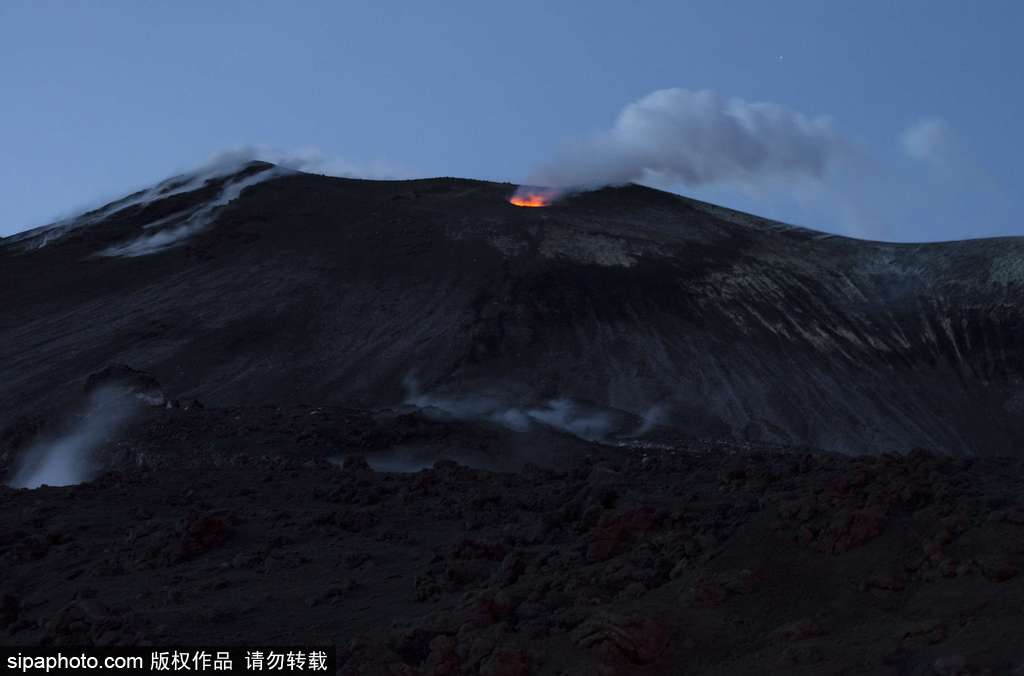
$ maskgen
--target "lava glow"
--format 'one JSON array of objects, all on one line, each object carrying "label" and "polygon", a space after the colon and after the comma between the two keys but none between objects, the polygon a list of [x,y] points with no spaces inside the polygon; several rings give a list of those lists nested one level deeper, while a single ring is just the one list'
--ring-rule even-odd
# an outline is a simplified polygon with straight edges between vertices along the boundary
[{"label": "lava glow", "polygon": [[518,193],[509,200],[511,204],[520,207],[547,207],[551,202],[550,197],[540,193],[530,193],[520,194]]}]

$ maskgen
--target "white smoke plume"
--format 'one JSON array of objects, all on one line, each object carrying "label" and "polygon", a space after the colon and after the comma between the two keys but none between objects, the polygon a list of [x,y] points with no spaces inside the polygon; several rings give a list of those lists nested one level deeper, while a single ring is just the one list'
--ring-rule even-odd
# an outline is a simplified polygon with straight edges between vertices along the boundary
[{"label": "white smoke plume", "polygon": [[606,438],[612,430],[613,425],[608,415],[597,411],[588,412],[580,409],[573,401],[563,398],[549,400],[543,407],[536,407],[530,408],[525,411],[527,418],[564,431],[586,440],[594,441]]},{"label": "white smoke plume", "polygon": [[209,182],[236,174],[253,162],[260,161],[275,164],[275,168],[226,185],[223,194],[203,213],[183,214],[145,225],[146,229],[169,227],[158,233],[124,244],[114,246],[98,254],[109,256],[134,256],[157,252],[183,241],[210,222],[212,212],[238,196],[243,189],[258,182],[296,171],[351,178],[389,179],[410,177],[415,173],[407,168],[376,162],[361,165],[326,156],[315,149],[287,151],[264,146],[254,145],[233,147],[216,153],[200,165],[113,202],[84,212],[80,211],[50,224],[30,229],[4,238],[5,243],[20,242],[25,249],[39,249],[76,229],[98,223],[128,208],[140,206],[176,195],[201,189]]},{"label": "white smoke plume", "polygon": [[156,233],[140,237],[125,243],[114,245],[100,252],[99,256],[118,256],[133,257],[156,253],[180,244],[212,223],[219,208],[228,204],[239,197],[244,190],[253,185],[290,172],[290,169],[275,166],[243,178],[225,182],[218,196],[179,220],[172,216],[143,226],[147,230],[161,227]]},{"label": "white smoke plume", "polygon": [[390,180],[414,178],[423,174],[403,165],[379,160],[364,162],[354,162],[325,154],[317,148],[309,147],[290,150],[284,150],[261,145],[249,145],[227,149],[214,156],[210,161],[237,162],[246,163],[256,161],[268,162],[284,168],[302,172],[336,177],[378,180]]},{"label": "white smoke plume", "polygon": [[612,129],[571,145],[530,174],[527,185],[547,187],[558,193],[653,179],[690,185],[723,184],[754,186],[802,180],[817,181],[824,178],[831,164],[846,153],[847,144],[834,132],[828,117],[810,117],[777,104],[728,98],[709,90],[697,91],[675,88],[656,91],[624,107]]},{"label": "white smoke plume", "polygon": [[172,177],[97,209],[67,217],[54,223],[12,235],[5,241],[12,242],[22,241],[27,249],[41,248],[76,229],[100,222],[126,209],[202,188],[207,182],[228,176],[239,171],[252,161],[250,152],[246,150],[233,150],[215,155],[195,169]]},{"label": "white smoke plume", "polygon": [[641,416],[641,424],[627,437],[640,437],[645,435],[655,428],[668,422],[668,408],[663,404],[659,403],[647,408]]},{"label": "white smoke plume", "polygon": [[141,408],[142,404],[137,397],[126,390],[118,388],[103,388],[93,392],[81,417],[59,437],[35,443],[23,456],[21,463],[9,485],[16,488],[36,488],[43,485],[60,486],[77,484],[91,479],[98,469],[91,455],[106,439],[120,428]]},{"label": "white smoke plume", "polygon": [[238,173],[253,162],[262,161],[276,165],[243,178],[226,181],[219,195],[191,213],[173,215],[145,225],[142,229],[158,231],[104,249],[97,255],[132,257],[153,254],[181,244],[213,222],[219,209],[238,198],[246,188],[277,177],[300,171],[347,177],[362,176],[394,177],[383,167],[360,168],[325,156],[314,149],[294,151],[282,151],[260,146],[242,146],[217,153],[196,170],[167,180],[145,191],[117,210],[177,194],[199,189],[208,182]]},{"label": "white smoke plume", "polygon": [[953,130],[945,121],[937,118],[924,118],[909,126],[903,133],[900,140],[904,150],[909,157],[929,165],[944,172],[950,172],[958,162],[962,153]]},{"label": "white smoke plume", "polygon": [[404,380],[407,391],[405,403],[428,411],[434,409],[454,418],[464,420],[482,420],[498,424],[515,431],[527,431],[535,424],[545,425],[574,435],[589,441],[598,441],[606,438],[616,428],[611,416],[598,410],[587,409],[566,398],[552,399],[539,406],[534,405],[524,406],[511,405],[496,396],[470,395],[456,398],[432,395],[421,392],[415,377],[409,376]]}]

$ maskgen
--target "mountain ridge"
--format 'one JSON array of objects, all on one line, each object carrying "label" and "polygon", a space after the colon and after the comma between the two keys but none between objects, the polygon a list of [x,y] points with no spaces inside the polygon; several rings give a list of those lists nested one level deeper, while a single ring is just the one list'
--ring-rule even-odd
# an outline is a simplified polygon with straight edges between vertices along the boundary
[{"label": "mountain ridge", "polygon": [[[509,409],[561,398],[642,416],[656,406],[663,411],[662,425],[684,435],[812,446],[849,453],[909,450],[920,445],[955,454],[1014,454],[1024,436],[1021,343],[1024,320],[1015,300],[1024,283],[1024,239],[998,238],[922,244],[874,242],[821,233],[641,186],[628,186],[572,195],[544,209],[523,209],[507,204],[515,186],[470,179],[360,180],[281,171],[245,186],[231,200],[209,207],[246,180],[276,171],[272,164],[251,164],[195,183],[193,190],[149,192],[150,199],[113,210],[101,206],[86,227],[72,227],[40,248],[27,249],[25,237],[0,239],[0,361],[9,373],[0,389],[0,425],[24,413],[70,402],[86,375],[116,361],[151,371],[174,393],[229,406],[287,399],[371,408],[398,404],[409,398],[408,377],[415,372],[421,392],[457,404],[495,391]],[[112,252],[168,232],[153,252],[122,256]]]}]

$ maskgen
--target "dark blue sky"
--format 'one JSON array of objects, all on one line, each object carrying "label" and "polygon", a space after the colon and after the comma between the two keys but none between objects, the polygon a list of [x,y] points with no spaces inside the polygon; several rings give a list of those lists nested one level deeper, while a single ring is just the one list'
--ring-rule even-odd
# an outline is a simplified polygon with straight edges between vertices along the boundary
[{"label": "dark blue sky", "polygon": [[[285,152],[317,150],[329,171],[379,176],[448,175],[521,181],[554,156],[571,153],[577,142],[610,133],[623,109],[660,89],[711,90],[727,100],[774,103],[794,119],[827,117],[829,134],[844,147],[824,174],[800,178],[772,173],[780,165],[770,162],[750,174],[726,170],[694,184],[675,175],[649,176],[647,181],[704,199],[824,230],[880,239],[929,240],[1023,233],[1020,153],[1024,115],[1024,4],[1010,1],[946,2],[494,2],[56,2],[5,0],[0,6],[0,235],[9,234],[133,190],[201,162],[226,147],[257,144]],[[679,138],[664,139],[668,152],[686,155],[706,121],[685,106],[665,129],[689,130]],[[720,152],[714,145],[702,149],[701,161]]]}]

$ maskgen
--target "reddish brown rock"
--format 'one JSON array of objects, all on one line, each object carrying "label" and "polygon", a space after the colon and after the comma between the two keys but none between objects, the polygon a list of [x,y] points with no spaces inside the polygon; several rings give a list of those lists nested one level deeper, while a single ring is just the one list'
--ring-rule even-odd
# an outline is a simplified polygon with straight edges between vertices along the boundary
[{"label": "reddish brown rock", "polygon": [[801,641],[816,638],[827,635],[829,632],[822,624],[814,620],[805,618],[781,626],[772,632],[772,637],[778,640],[787,641]]},{"label": "reddish brown rock", "polygon": [[600,613],[589,618],[571,633],[575,644],[581,647],[602,652],[605,656],[613,658],[620,657],[633,664],[640,665],[649,664],[655,661],[665,649],[666,637],[660,625],[652,619],[640,616],[624,616],[608,613]]},{"label": "reddish brown rock", "polygon": [[238,518],[233,513],[223,510],[211,512],[193,514],[188,517],[179,525],[176,544],[171,554],[173,562],[188,561],[222,545],[228,538],[232,527],[237,524]]}]

